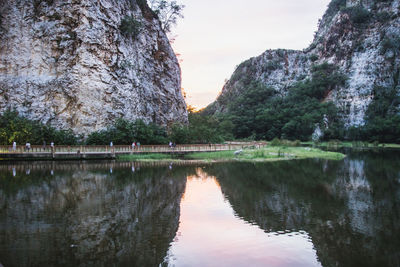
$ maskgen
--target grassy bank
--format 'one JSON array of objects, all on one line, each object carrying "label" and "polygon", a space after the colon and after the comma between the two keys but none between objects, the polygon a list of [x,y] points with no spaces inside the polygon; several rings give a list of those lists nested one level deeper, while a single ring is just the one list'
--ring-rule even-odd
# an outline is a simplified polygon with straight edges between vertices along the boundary
[{"label": "grassy bank", "polygon": [[176,158],[177,157],[171,154],[151,153],[147,154],[142,154],[122,155],[116,157],[121,160],[136,161],[152,161],[175,160]]},{"label": "grassy bank", "polygon": [[266,161],[289,160],[294,159],[317,158],[336,160],[341,160],[346,156],[340,153],[323,151],[315,148],[273,146],[275,147],[268,147],[261,149],[246,149],[235,155],[235,151],[204,152],[187,154],[183,159],[179,159],[173,155],[169,154],[138,154],[121,156],[118,158],[122,160],[141,161],[162,161],[197,160],[206,162],[215,161]]},{"label": "grassy bank", "polygon": [[342,160],[345,156],[344,154],[335,152],[329,152],[314,148],[294,147],[285,147],[277,146],[275,147],[269,147],[261,149],[255,150],[243,150],[239,155],[235,155],[233,151],[212,152],[206,153],[195,153],[187,155],[185,158],[191,159],[212,160],[227,160],[250,161],[267,161],[284,160],[297,159],[314,158],[318,158],[336,160]]},{"label": "grassy bank", "polygon": [[329,141],[327,142],[316,143],[310,142],[301,142],[302,145],[307,145],[321,147],[328,148],[332,147],[341,148],[400,148],[400,144],[391,144],[383,143],[385,144],[375,143],[363,142],[359,141],[355,142],[349,142],[343,141],[345,142],[337,141]]}]

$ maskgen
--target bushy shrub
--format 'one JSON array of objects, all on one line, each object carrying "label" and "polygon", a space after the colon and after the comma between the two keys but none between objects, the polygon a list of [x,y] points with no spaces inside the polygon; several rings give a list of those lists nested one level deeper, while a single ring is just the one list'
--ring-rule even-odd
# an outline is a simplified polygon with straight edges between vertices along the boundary
[{"label": "bushy shrub", "polygon": [[272,71],[283,68],[280,63],[279,61],[269,61],[265,64],[264,69],[264,71]]},{"label": "bushy shrub", "polygon": [[309,59],[313,62],[316,62],[314,61],[318,60],[318,55],[314,54],[312,54]]},{"label": "bushy shrub", "polygon": [[31,120],[19,115],[17,111],[6,110],[0,117],[0,145],[8,145],[14,142],[21,145],[28,142],[34,145],[42,145],[45,141],[48,145],[51,141],[57,144],[70,145],[74,145],[78,143],[78,139],[71,130],[58,130],[50,126],[40,123],[40,122]]},{"label": "bushy shrub", "polygon": [[270,143],[271,146],[280,146],[293,147],[297,147],[301,145],[301,141],[299,140],[297,140],[293,141],[284,139],[274,138]]},{"label": "bushy shrub", "polygon": [[327,147],[330,148],[337,148],[343,143],[339,140],[333,139],[335,140],[329,140],[327,144]]},{"label": "bushy shrub", "polygon": [[361,139],[371,141],[377,141],[383,143],[388,143],[392,142],[396,143],[400,143],[400,97],[395,87],[375,87],[373,93],[374,93],[374,97],[366,112],[366,124],[360,128],[361,134]]},{"label": "bushy shrub", "polygon": [[362,24],[367,23],[372,16],[372,14],[366,9],[362,6],[361,5],[357,5],[357,6],[350,7],[345,9],[345,13],[346,11],[350,16],[350,20],[355,24]]},{"label": "bushy shrub", "polygon": [[346,0],[333,0],[329,3],[328,8],[326,13],[328,16],[332,16],[334,15],[338,12],[344,7],[346,6]]},{"label": "bushy shrub", "polygon": [[384,38],[381,44],[381,48],[380,50],[382,54],[386,53],[388,50],[392,50],[395,52],[399,50],[400,48],[400,37],[388,37],[388,36]]},{"label": "bushy shrub", "polygon": [[94,132],[89,135],[86,141],[86,144],[91,145],[108,145],[112,141],[116,145],[125,145],[130,144],[133,142],[139,142],[142,144],[167,144],[168,142],[167,134],[164,128],[160,127],[153,123],[146,124],[141,120],[132,121],[128,121],[124,119],[118,119],[114,124],[110,126],[105,130]]},{"label": "bushy shrub", "polygon": [[379,22],[384,23],[390,20],[391,15],[387,12],[379,12],[381,13],[377,13],[376,17]]},{"label": "bushy shrub", "polygon": [[136,0],[136,2],[141,10],[144,10],[147,6],[147,0]]},{"label": "bushy shrub", "polygon": [[271,147],[272,146],[279,146],[281,143],[280,139],[276,137],[270,142]]},{"label": "bushy shrub", "polygon": [[119,28],[122,34],[127,37],[131,38],[134,40],[135,40],[142,30],[142,23],[133,16],[125,16],[122,20],[120,25]]}]

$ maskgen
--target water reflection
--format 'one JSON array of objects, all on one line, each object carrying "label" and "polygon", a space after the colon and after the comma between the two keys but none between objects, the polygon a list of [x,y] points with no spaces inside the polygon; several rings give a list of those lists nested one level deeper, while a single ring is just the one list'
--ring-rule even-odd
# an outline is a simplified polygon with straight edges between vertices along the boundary
[{"label": "water reflection", "polygon": [[256,164],[240,163],[192,165],[180,166],[176,163],[152,166],[121,162],[60,163],[54,162],[0,163],[0,262],[6,266],[67,265],[130,266],[156,266],[160,265],[195,266],[400,266],[400,152],[388,152],[381,153],[367,152],[350,154],[344,161],[310,160]]},{"label": "water reflection", "polygon": [[196,176],[188,177],[185,194],[181,203],[181,213],[179,230],[165,261],[171,265],[182,266],[309,266],[320,266],[316,258],[316,254],[309,236],[306,232],[286,232],[266,234],[256,225],[251,224],[237,218],[234,211],[229,203],[224,197],[216,177],[212,177],[198,168]]},{"label": "water reflection", "polygon": [[98,169],[91,166],[82,166],[75,164],[58,164],[52,178],[45,166],[36,166],[30,173],[22,171],[22,166],[17,166],[18,171],[15,177],[7,172],[0,172],[0,262],[6,266],[46,266],[85,265],[108,266],[112,265],[157,266],[163,259],[178,227],[181,197],[185,188],[187,173],[185,168],[172,174],[167,168],[144,168],[134,174],[123,166],[114,165],[114,172],[110,174],[107,167]]},{"label": "water reflection", "polygon": [[207,166],[205,170],[209,175],[217,176],[223,192],[238,216],[261,227],[266,232],[276,232],[305,230],[311,237],[319,260],[323,266],[400,266],[400,204],[400,153],[396,152],[375,153],[369,152],[352,154],[342,162],[322,161],[279,162],[272,164],[228,164],[221,168],[217,166]]}]

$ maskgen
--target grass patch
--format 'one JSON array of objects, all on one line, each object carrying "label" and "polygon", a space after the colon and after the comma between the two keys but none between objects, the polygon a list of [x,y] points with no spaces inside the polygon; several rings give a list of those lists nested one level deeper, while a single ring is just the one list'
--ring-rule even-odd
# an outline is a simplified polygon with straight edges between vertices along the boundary
[{"label": "grass patch", "polygon": [[216,160],[233,159],[235,158],[234,153],[234,151],[219,151],[215,152],[205,152],[191,153],[185,156],[186,159],[191,159],[212,160]]},{"label": "grass patch", "polygon": [[171,160],[176,159],[173,155],[169,154],[153,153],[149,153],[151,154],[137,154],[125,155],[121,155],[117,157],[120,160],[137,161],[156,160]]},{"label": "grass patch", "polygon": [[272,161],[296,159],[317,158],[335,160],[341,160],[346,156],[341,153],[324,151],[317,148],[301,147],[271,146],[260,149],[246,149],[236,156],[234,151],[228,151],[206,152],[193,153],[185,155],[184,159],[180,159],[171,154],[140,154],[124,155],[118,156],[118,160],[137,161],[175,161],[196,160],[205,162],[220,161],[247,161],[252,162],[257,161]]},{"label": "grass patch", "polygon": [[257,149],[243,150],[241,154],[235,155],[233,151],[212,152],[196,153],[189,154],[184,158],[193,159],[210,161],[213,160],[227,160],[250,161],[264,161],[287,160],[294,159],[317,158],[336,160],[341,160],[346,156],[341,153],[324,151],[316,148],[300,147],[289,147],[275,146],[261,149]]}]

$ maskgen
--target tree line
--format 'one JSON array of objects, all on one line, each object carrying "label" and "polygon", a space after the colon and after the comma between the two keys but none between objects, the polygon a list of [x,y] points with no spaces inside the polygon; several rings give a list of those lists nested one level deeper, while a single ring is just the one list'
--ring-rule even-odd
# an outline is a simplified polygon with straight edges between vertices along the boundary
[{"label": "tree line", "polygon": [[[20,144],[30,143],[40,145],[45,142],[66,145],[84,144],[89,145],[106,145],[112,142],[116,145],[125,145],[137,142],[144,144],[167,144],[172,141],[177,144],[210,143],[221,143],[227,140],[272,140],[276,138],[282,139],[308,141],[312,140],[315,129],[319,128],[323,134],[321,140],[339,140],[362,141],[389,143],[400,143],[400,96],[396,86],[388,87],[375,86],[373,93],[373,99],[366,112],[364,126],[346,128],[341,117],[341,113],[333,103],[328,101],[323,101],[329,93],[345,83],[347,78],[333,65],[325,63],[312,67],[312,74],[310,79],[297,82],[284,94],[261,83],[244,78],[243,82],[246,89],[244,93],[238,97],[229,99],[228,112],[211,115],[205,110],[198,112],[189,106],[189,124],[173,124],[168,128],[151,123],[146,123],[142,120],[130,121],[121,118],[105,129],[91,133],[87,136],[78,136],[68,129],[61,130],[24,117],[12,110],[8,110],[0,115],[0,145],[11,145],[14,141]],[[400,75],[400,69],[395,76],[397,84]]]},{"label": "tree line", "polygon": [[189,111],[189,124],[174,124],[168,129],[153,123],[146,123],[142,120],[130,121],[121,118],[116,120],[113,124],[102,130],[93,132],[86,136],[80,135],[76,135],[70,130],[59,130],[53,127],[34,120],[31,120],[21,115],[16,110],[6,110],[0,117],[0,145],[9,145],[15,142],[21,145],[29,142],[33,145],[41,145],[45,143],[49,144],[53,142],[57,145],[108,145],[111,141],[115,145],[126,145],[136,141],[143,145],[150,144],[167,144],[171,142],[178,144],[211,143],[219,143],[229,139],[233,139],[231,132],[233,125],[228,122],[221,122],[216,118],[203,116],[191,109]]}]

